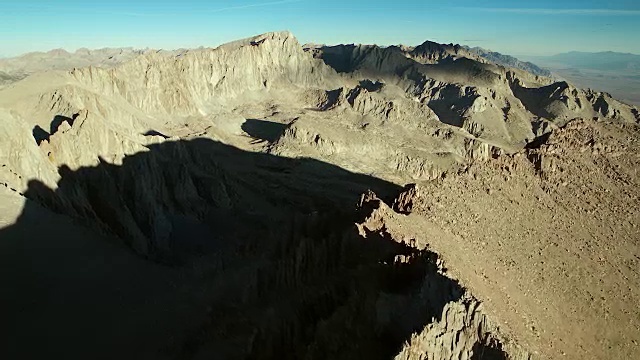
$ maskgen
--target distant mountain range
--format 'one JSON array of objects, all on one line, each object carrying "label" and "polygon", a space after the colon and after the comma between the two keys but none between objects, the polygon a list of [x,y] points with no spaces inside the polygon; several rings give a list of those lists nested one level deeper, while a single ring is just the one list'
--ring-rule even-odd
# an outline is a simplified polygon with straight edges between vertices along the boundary
[{"label": "distant mountain range", "polygon": [[55,49],[45,52],[33,52],[12,58],[0,58],[0,85],[10,83],[24,78],[33,73],[49,70],[70,70],[76,67],[85,67],[89,66],[100,67],[112,67],[144,53],[147,50],[139,50],[131,48],[107,48],[92,50],[81,48],[74,52],[68,52],[63,49]]},{"label": "distant mountain range", "polygon": [[6,85],[21,79],[25,76],[12,75],[2,71],[0,71],[0,87],[4,85]]},{"label": "distant mountain range", "polygon": [[573,51],[550,56],[520,56],[522,60],[530,61],[548,69],[557,77],[567,80],[582,88],[590,88],[600,91],[605,91],[626,102],[636,105],[640,104],[640,55],[628,53],[610,52],[583,52]]},{"label": "distant mountain range", "polygon": [[[521,56],[515,57],[479,47],[449,44],[445,45],[428,41],[416,47],[399,46],[400,50],[421,63],[431,63],[446,57],[458,58],[464,57],[482,62],[487,62],[507,67],[523,70],[535,75],[569,81],[582,88],[590,88],[600,91],[606,91],[629,103],[640,104],[640,55],[614,52],[583,52],[573,51],[550,56]],[[43,52],[30,53],[14,58],[0,59],[0,87],[4,87],[33,73],[49,69],[67,70],[89,66],[110,68],[148,52],[157,52],[153,50],[138,50],[130,48],[105,48],[96,50],[80,49],[72,53],[59,49]],[[159,52],[167,54],[176,54],[185,53],[184,49],[170,51],[160,50]],[[417,54],[410,53],[416,49]],[[422,53],[429,54],[425,58]],[[309,45],[305,47],[319,47]]]},{"label": "distant mountain range", "polygon": [[478,47],[472,47],[464,46],[469,52],[474,53],[481,57],[494,63],[527,71],[535,75],[542,76],[551,77],[552,75],[550,71],[540,67],[531,62],[522,61],[514,57]]},{"label": "distant mountain range", "polygon": [[640,55],[628,53],[610,52],[583,52],[573,51],[550,56],[527,57],[532,61],[557,67],[562,64],[567,67],[596,70],[613,71],[640,71]]},{"label": "distant mountain range", "polygon": [[553,77],[552,73],[557,73],[562,76],[560,69],[566,69],[595,71],[618,72],[636,79],[640,76],[640,55],[629,53],[622,53],[609,51],[603,52],[584,52],[574,51],[548,56],[521,56],[518,58],[478,47],[473,47],[463,46],[466,50],[494,63],[524,70],[540,76]]}]

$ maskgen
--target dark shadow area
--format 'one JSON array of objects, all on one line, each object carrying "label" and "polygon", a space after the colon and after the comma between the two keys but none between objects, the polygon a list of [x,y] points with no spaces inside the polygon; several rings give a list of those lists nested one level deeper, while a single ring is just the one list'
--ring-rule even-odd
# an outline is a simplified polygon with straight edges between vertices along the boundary
[{"label": "dark shadow area", "polygon": [[556,100],[566,102],[566,98],[563,96],[563,92],[570,86],[565,82],[557,82],[552,84],[538,88],[529,88],[521,86],[520,83],[516,83],[512,84],[511,88],[514,94],[523,104],[526,110],[537,116],[548,119],[553,119],[556,117],[547,110],[547,106]]},{"label": "dark shadow area", "polygon": [[169,137],[160,132],[159,132],[155,130],[149,130],[142,135],[147,136],[159,136],[165,139],[168,139]]},{"label": "dark shadow area", "polygon": [[424,72],[425,66],[413,60],[406,57],[395,47],[381,48],[377,46],[367,45],[339,45],[337,46],[324,46],[319,49],[317,56],[322,59],[325,64],[331,67],[339,73],[350,73],[358,71],[361,76],[375,78],[383,78],[393,82],[397,81],[396,76],[413,80],[419,82],[424,78]]},{"label": "dark shadow area", "polygon": [[460,86],[451,84],[446,86],[440,90],[440,95],[435,99],[429,101],[428,105],[436,114],[441,122],[458,127],[462,127],[464,119],[463,117],[466,110],[473,105],[473,102],[480,96],[471,88],[465,88],[463,91]]},{"label": "dark shadow area", "polygon": [[444,98],[446,99],[429,100],[428,106],[438,117],[441,122],[446,124],[458,127],[462,127],[464,123],[463,115],[465,111],[471,104],[473,100],[467,99],[458,99],[461,101],[451,101],[454,99]]},{"label": "dark shadow area", "polygon": [[[491,65],[481,63],[473,59],[463,58],[455,59],[449,56],[443,57],[436,63],[421,63],[405,55],[400,48],[393,46],[382,48],[370,45],[340,45],[336,46],[324,46],[315,51],[314,56],[323,60],[325,64],[331,67],[339,73],[356,73],[360,76],[374,79],[381,78],[390,83],[398,82],[398,77],[412,81],[419,87],[423,86],[430,78],[451,83],[459,83],[489,86],[499,80],[499,75],[492,71]],[[425,54],[418,54],[418,58]],[[438,55],[434,53],[430,55]]]},{"label": "dark shadow area", "polygon": [[437,43],[432,41],[427,40],[421,44],[415,47],[411,52],[412,54],[419,55],[423,55],[427,56],[433,54],[437,54],[442,53],[446,50],[452,50],[457,53],[460,49],[459,45],[456,45],[455,47]]},{"label": "dark shadow area", "polygon": [[70,126],[72,126],[75,120],[80,114],[75,114],[71,117],[60,115],[56,115],[52,120],[50,124],[50,131],[48,132],[38,125],[34,126],[32,133],[34,139],[38,145],[44,141],[49,141],[50,136],[57,132],[62,123],[66,122]]},{"label": "dark shadow area", "polygon": [[[149,145],[149,151],[127,156],[119,166],[102,161],[96,166],[73,170],[62,166],[56,191],[37,181],[30,181],[22,214],[14,225],[0,230],[0,263],[5,268],[0,278],[4,285],[0,298],[3,337],[0,344],[2,358],[117,358],[156,359],[233,358],[260,359],[351,359],[356,358],[391,359],[416,331],[440,316],[447,302],[459,299],[465,293],[458,283],[438,273],[435,253],[414,248],[391,238],[387,231],[360,233],[354,224],[370,214],[371,208],[357,207],[359,196],[371,189],[388,203],[402,190],[398,185],[309,158],[292,159],[261,153],[247,152],[206,138]],[[274,134],[256,119],[257,132],[268,138]]]},{"label": "dark shadow area", "polygon": [[539,149],[542,145],[546,144],[551,135],[551,132],[544,134],[535,138],[531,141],[526,144],[525,147],[527,149]]},{"label": "dark shadow area", "polygon": [[318,108],[311,108],[308,110],[321,111],[326,111],[332,109],[340,103],[340,99],[343,95],[344,91],[344,88],[337,88],[339,89],[329,90],[325,92],[326,96],[326,100],[319,104]]},{"label": "dark shadow area", "polygon": [[366,80],[361,80],[359,83],[360,86],[370,92],[375,92],[379,91],[384,87],[384,83],[377,81],[372,81],[368,79],[364,79]]},{"label": "dark shadow area", "polygon": [[[222,212],[234,213],[232,219],[243,215],[264,213],[260,224],[270,226],[271,221],[292,211],[307,213],[352,207],[360,194],[369,189],[384,196],[391,196],[400,190],[398,186],[369,176],[352,173],[336,166],[306,158],[291,159],[262,153],[247,152],[221,143],[205,139],[148,145],[150,151],[126,157],[120,167],[101,160],[99,166],[81,168],[74,171],[64,166],[59,169],[61,177],[55,193],[34,180],[24,195],[57,212],[69,215],[95,225],[123,239],[138,252],[155,260],[170,263],[178,262],[184,247],[188,248],[195,239],[180,240],[183,236],[175,228],[175,223],[187,224],[192,221],[206,223],[209,216]],[[271,140],[285,125],[251,119],[245,127],[255,135]],[[236,222],[230,219],[218,225],[227,226]],[[248,214],[234,214],[237,208]]]},{"label": "dark shadow area", "polygon": [[258,46],[263,43],[266,39],[261,39],[257,41],[251,41],[250,45],[251,44],[253,46]]},{"label": "dark shadow area", "polygon": [[443,80],[447,82],[491,87],[494,84],[499,81],[500,76],[494,72],[493,65],[481,63],[475,60],[462,57],[457,59],[447,58],[436,64],[426,64],[423,71],[430,77]]},{"label": "dark shadow area", "polygon": [[323,46],[317,54],[323,60],[325,64],[331,67],[339,73],[345,73],[352,72],[356,69],[363,57],[362,52],[358,53],[356,51],[361,49],[361,46],[351,45],[339,45],[337,46]]},{"label": "dark shadow area", "polygon": [[38,125],[37,125],[32,129],[32,134],[37,144],[40,145],[41,142],[50,140],[49,139],[50,135],[48,132]]},{"label": "dark shadow area", "polygon": [[476,343],[473,350],[473,357],[469,360],[507,360],[509,359],[508,355],[504,352],[500,343],[493,339],[488,339],[485,344]]},{"label": "dark shadow area", "polygon": [[63,122],[67,122],[72,127],[75,120],[78,116],[80,114],[75,114],[71,117],[69,117],[61,115],[56,115],[53,119],[50,125],[50,129],[49,134],[51,135],[55,134],[60,126],[61,126]]},{"label": "dark shadow area", "polygon": [[242,130],[247,133],[251,137],[269,142],[274,142],[283,134],[285,130],[288,125],[271,121],[258,119],[247,119],[241,126]]}]

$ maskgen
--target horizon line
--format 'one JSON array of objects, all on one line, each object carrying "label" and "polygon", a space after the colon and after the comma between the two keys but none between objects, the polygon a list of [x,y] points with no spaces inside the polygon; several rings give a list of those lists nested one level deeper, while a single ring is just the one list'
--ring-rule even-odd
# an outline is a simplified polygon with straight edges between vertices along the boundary
[{"label": "horizon line", "polygon": [[[236,39],[223,42],[216,45],[201,45],[190,47],[156,47],[143,46],[139,47],[130,45],[118,46],[103,46],[91,47],[83,46],[73,49],[69,47],[61,47],[51,48],[47,50],[38,50],[30,51],[13,55],[0,55],[0,60],[15,59],[31,54],[45,54],[59,50],[63,50],[71,56],[81,50],[97,51],[102,50],[115,50],[126,49],[134,51],[168,51],[187,50],[210,49],[214,49],[218,47],[242,39]],[[551,57],[556,55],[572,53],[584,53],[589,54],[608,53],[613,53],[640,56],[640,53],[626,52],[610,50],[587,51],[579,50],[569,50],[556,53],[548,53],[547,55],[500,52],[490,48],[476,45],[475,46],[487,51],[497,52],[503,55],[509,55],[515,57]],[[371,44],[357,43],[360,45],[373,45],[381,47],[404,45],[400,43],[396,44]],[[321,44],[319,45],[331,46],[357,44],[344,42],[343,43]],[[434,39],[426,40],[446,45],[452,42],[441,42]],[[452,43],[456,45],[466,46],[468,44],[460,43]],[[468,42],[474,42],[482,40],[465,40]],[[299,43],[301,47],[306,44]]]}]

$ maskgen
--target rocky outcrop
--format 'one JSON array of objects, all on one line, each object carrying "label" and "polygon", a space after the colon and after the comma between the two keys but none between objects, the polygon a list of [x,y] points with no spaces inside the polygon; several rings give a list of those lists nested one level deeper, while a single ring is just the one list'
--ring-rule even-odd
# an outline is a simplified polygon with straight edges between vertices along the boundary
[{"label": "rocky outcrop", "polygon": [[[528,360],[531,355],[514,344],[506,341],[483,312],[481,304],[470,294],[458,287],[452,287],[442,263],[435,254],[431,253],[438,276],[429,275],[425,276],[419,290],[414,296],[418,304],[427,304],[425,309],[419,310],[411,302],[402,304],[408,313],[412,311],[429,312],[429,305],[439,304],[438,309],[433,315],[433,321],[425,325],[421,331],[415,332],[394,359],[472,359],[486,356],[493,359],[519,359]],[[369,193],[362,196],[359,206],[368,214],[358,228],[360,233],[365,235],[377,231],[386,232],[387,223],[397,216],[396,211],[406,214],[411,212],[414,201],[420,201],[419,188],[410,184],[394,201],[394,210],[376,198],[375,194]],[[403,256],[396,261],[406,261]],[[391,238],[401,234],[393,234]]]}]

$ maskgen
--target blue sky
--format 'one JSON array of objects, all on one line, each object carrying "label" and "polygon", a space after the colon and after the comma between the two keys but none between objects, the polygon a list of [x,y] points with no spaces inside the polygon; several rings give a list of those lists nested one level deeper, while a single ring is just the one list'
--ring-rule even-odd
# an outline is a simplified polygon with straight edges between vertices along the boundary
[{"label": "blue sky", "polygon": [[323,0],[253,0],[219,1],[183,0],[179,1],[91,0],[24,0],[16,1],[0,0],[0,56],[11,56],[26,52],[59,48],[74,50],[80,47],[94,48],[123,46],[161,48],[215,46],[228,41],[269,31],[291,30],[301,42],[336,43],[418,44],[427,39],[447,43],[459,43],[488,48],[508,54],[523,55],[547,55],[571,50],[588,51],[620,51],[640,54],[640,1],[636,0],[539,0],[535,1],[515,0],[460,0],[454,1],[438,0],[353,1]]}]

